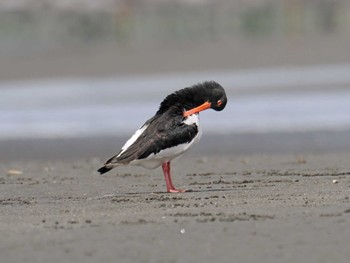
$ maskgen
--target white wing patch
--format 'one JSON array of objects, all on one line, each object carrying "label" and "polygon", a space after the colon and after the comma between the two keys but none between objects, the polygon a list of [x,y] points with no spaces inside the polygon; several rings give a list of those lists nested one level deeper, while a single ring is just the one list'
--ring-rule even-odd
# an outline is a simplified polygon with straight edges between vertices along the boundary
[{"label": "white wing patch", "polygon": [[147,129],[148,125],[145,125],[143,126],[137,130],[134,134],[125,144],[122,148],[120,153],[119,153],[117,157],[118,157],[126,151],[140,136],[143,132]]}]

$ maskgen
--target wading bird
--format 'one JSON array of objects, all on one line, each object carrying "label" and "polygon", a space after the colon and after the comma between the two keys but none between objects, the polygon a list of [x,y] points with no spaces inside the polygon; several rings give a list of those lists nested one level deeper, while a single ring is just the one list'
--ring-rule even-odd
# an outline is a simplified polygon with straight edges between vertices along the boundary
[{"label": "wading bird", "polygon": [[159,109],[154,116],[145,122],[125,144],[121,149],[119,153],[108,160],[98,171],[101,175],[120,165],[136,165],[151,169],[157,168],[162,165],[167,191],[172,193],[185,192],[185,190],[177,189],[173,186],[170,170],[170,162],[190,148],[194,143],[200,139],[202,133],[199,121],[199,112],[210,108],[219,111],[224,109],[227,102],[227,98],[224,90],[221,85],[213,81],[207,81],[177,91],[167,96],[161,103]]}]

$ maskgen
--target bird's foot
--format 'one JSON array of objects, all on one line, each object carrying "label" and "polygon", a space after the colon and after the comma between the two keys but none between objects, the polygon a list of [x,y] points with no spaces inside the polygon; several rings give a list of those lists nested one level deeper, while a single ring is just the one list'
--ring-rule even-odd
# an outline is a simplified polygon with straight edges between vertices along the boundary
[{"label": "bird's foot", "polygon": [[182,189],[170,188],[172,189],[167,189],[167,192],[172,193],[183,193],[187,191]]}]

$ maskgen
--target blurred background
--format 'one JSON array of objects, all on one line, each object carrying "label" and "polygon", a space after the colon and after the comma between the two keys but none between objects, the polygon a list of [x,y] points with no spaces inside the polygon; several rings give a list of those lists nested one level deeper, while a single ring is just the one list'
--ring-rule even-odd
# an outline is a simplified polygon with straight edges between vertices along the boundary
[{"label": "blurred background", "polygon": [[108,157],[119,150],[126,138],[155,113],[162,99],[171,92],[205,80],[215,80],[224,86],[230,99],[226,108],[223,112],[206,111],[201,114],[204,132],[204,138],[194,152],[238,154],[279,152],[284,151],[295,153],[306,152],[350,151],[350,33],[350,2],[346,0],[145,0],[13,0],[0,2],[0,159],[7,159],[84,156],[99,156]]}]

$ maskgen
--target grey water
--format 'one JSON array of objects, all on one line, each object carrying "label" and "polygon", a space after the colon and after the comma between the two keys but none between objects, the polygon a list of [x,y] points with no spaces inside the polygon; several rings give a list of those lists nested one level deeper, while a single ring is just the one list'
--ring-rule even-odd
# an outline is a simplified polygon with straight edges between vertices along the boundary
[{"label": "grey water", "polygon": [[171,92],[205,80],[215,80],[225,87],[228,97],[227,107],[222,112],[206,111],[200,115],[204,132],[210,134],[257,133],[279,132],[345,130],[350,128],[350,63],[340,65],[325,65],[305,67],[295,67],[241,70],[230,70],[166,74],[158,75],[121,76],[102,78],[40,79],[36,80],[0,82],[0,140],[30,138],[69,138],[111,135],[125,136],[133,132],[155,113],[162,99]]}]

